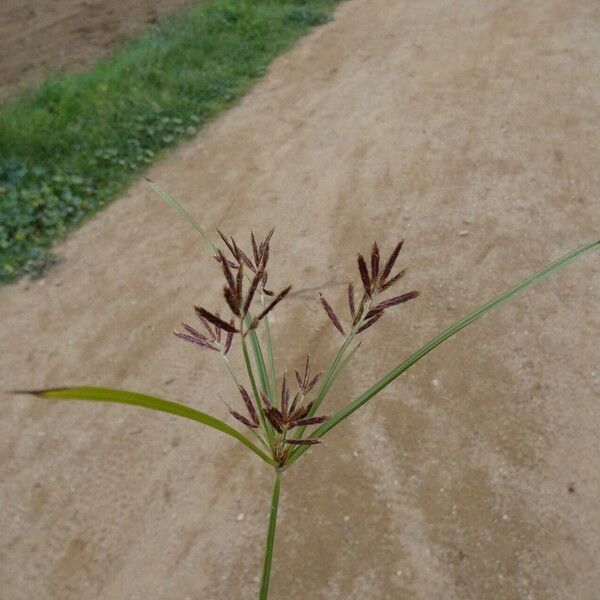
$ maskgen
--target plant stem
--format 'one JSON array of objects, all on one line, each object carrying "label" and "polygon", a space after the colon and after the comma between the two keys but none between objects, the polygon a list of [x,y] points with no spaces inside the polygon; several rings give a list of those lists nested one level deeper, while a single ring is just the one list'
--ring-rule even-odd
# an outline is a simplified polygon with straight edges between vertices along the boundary
[{"label": "plant stem", "polygon": [[279,469],[275,469],[275,474],[271,506],[269,520],[269,525],[267,535],[264,561],[259,600],[267,600],[269,587],[271,567],[273,554],[273,547],[275,536],[280,489],[281,473]]},{"label": "plant stem", "polygon": [[256,381],[254,377],[253,371],[245,338],[242,337],[242,345],[243,355],[248,374],[255,399],[261,422],[268,439],[269,445],[272,445],[273,440],[272,431],[266,418],[265,417],[259,392],[257,388]]}]

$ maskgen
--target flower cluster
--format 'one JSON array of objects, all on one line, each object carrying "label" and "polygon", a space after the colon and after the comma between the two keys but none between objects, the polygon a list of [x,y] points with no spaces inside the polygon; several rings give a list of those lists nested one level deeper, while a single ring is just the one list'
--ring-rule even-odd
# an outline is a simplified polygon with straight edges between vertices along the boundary
[{"label": "flower cluster", "polygon": [[[406,302],[417,297],[420,293],[415,290],[382,301],[374,305],[375,298],[382,292],[388,289],[400,280],[406,273],[405,269],[390,277],[393,268],[403,245],[403,240],[397,244],[385,265],[381,269],[379,248],[376,242],[372,245],[370,271],[363,255],[359,253],[357,258],[358,268],[363,288],[363,295],[356,309],[354,286],[350,282],[348,286],[348,302],[350,315],[352,319],[352,332],[357,335],[378,321],[387,309]],[[339,319],[330,304],[321,293],[320,298],[321,303],[328,317],[339,332],[345,337],[346,333]]]},{"label": "flower cluster", "polygon": [[[264,364],[261,374],[262,391],[258,391],[246,348],[245,336],[250,332],[254,345],[259,343],[254,331],[265,317],[290,293],[291,286],[284,287],[278,294],[266,288],[268,277],[267,268],[270,252],[272,229],[262,242],[257,243],[253,232],[250,237],[251,252],[247,253],[231,238],[227,238],[222,232],[218,231],[229,255],[218,249],[213,257],[220,265],[224,279],[223,296],[231,315],[229,319],[223,318],[218,311],[212,312],[201,306],[195,306],[195,312],[203,327],[203,333],[183,322],[182,329],[174,334],[181,339],[220,353],[223,357],[237,385],[245,410],[241,412],[227,405],[232,416],[255,433],[261,443],[271,454],[276,465],[285,467],[294,447],[317,444],[320,440],[313,436],[303,437],[304,427],[324,423],[330,417],[314,415],[323,399],[320,393],[312,400],[306,399],[320,380],[320,373],[311,374],[309,355],[302,371],[295,370],[297,389],[293,397],[284,373],[279,394],[276,389],[274,367],[271,361],[271,375],[265,375]],[[347,359],[344,353],[353,337],[362,332],[379,320],[385,310],[417,297],[420,293],[414,290],[379,302],[378,296],[399,281],[407,271],[401,270],[392,276],[392,271],[403,245],[402,241],[397,244],[387,261],[382,267],[377,242],[372,247],[369,268],[363,255],[358,253],[358,267],[363,290],[359,301],[356,305],[353,283],[348,284],[348,303],[351,320],[351,326],[348,334],[328,301],[320,293],[320,301],[331,322],[346,339],[333,365],[337,368],[343,356],[346,365]],[[235,334],[240,334],[249,378],[252,384],[252,395],[240,383],[232,370],[227,357]],[[339,373],[343,367],[328,371],[326,378],[328,385]],[[260,307],[254,311],[254,300],[260,296]],[[269,352],[272,352],[267,327],[266,332]]]},{"label": "flower cluster", "polygon": [[[209,332],[209,337],[201,334],[188,324],[182,322],[183,332],[174,332],[177,337],[209,349],[219,351],[226,354],[230,347],[233,334],[240,333],[245,336],[248,332],[257,327],[262,319],[289,294],[292,286],[287,286],[276,295],[266,288],[268,274],[266,270],[270,252],[270,240],[274,231],[273,229],[259,245],[251,232],[251,240],[253,260],[242,250],[233,238],[228,239],[221,231],[217,231],[231,254],[232,259],[227,258],[220,249],[214,257],[221,266],[225,281],[223,296],[234,317],[228,322],[221,318],[218,311],[212,312],[201,306],[195,306],[195,313]],[[259,313],[247,322],[246,320],[257,293],[267,296],[274,296],[270,303],[262,307]],[[250,282],[248,290],[244,290],[245,268],[253,274],[247,277]],[[225,345],[219,345],[221,329],[228,333]],[[210,329],[208,322],[214,326],[214,332]],[[237,325],[235,317],[239,321]]]}]

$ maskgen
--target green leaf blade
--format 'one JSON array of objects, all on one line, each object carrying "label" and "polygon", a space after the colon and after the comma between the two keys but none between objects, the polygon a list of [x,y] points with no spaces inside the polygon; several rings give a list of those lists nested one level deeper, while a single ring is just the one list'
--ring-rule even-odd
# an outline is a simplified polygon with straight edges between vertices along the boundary
[{"label": "green leaf blade", "polygon": [[153,181],[146,176],[146,179],[150,185],[162,198],[179,212],[203,237],[209,245],[214,253],[217,253],[218,249],[212,241],[206,231],[191,215],[183,206],[180,202],[179,202]]},{"label": "green leaf blade", "polygon": [[238,440],[270,465],[274,465],[272,459],[242,434],[221,420],[202,412],[184,405],[154,396],[123,390],[99,387],[84,386],[80,387],[48,389],[44,390],[16,392],[18,393],[29,394],[44,398],[59,399],[84,400],[102,402],[116,403],[137,406],[175,415],[196,421],[228,435]]},{"label": "green leaf blade", "polygon": [[[360,396],[339,411],[311,434],[311,438],[321,438],[332,429],[380,392],[388,385],[422,358],[442,343],[495,308],[514,298],[549,277],[575,260],[589,253],[600,249],[600,240],[584,245],[556,260],[508,290],[484,304],[435,337],[420,348],[399,365],[391,371]],[[310,447],[306,446],[299,446],[292,455],[288,464],[292,463]]]}]

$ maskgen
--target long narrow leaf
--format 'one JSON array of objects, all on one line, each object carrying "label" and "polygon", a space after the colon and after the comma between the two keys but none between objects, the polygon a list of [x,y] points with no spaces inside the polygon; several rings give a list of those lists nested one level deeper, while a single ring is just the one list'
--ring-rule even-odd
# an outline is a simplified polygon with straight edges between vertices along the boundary
[{"label": "long narrow leaf", "polygon": [[[467,326],[476,321],[489,311],[512,299],[538,283],[544,280],[573,261],[590,252],[600,249],[600,240],[584,245],[553,262],[515,286],[486,303],[428,342],[356,399],[338,412],[311,434],[312,438],[320,438],[346,418],[362,406],[413,365],[443,342]],[[292,456],[288,464],[294,462],[309,447],[299,446]]]},{"label": "long narrow leaf", "polygon": [[158,397],[122,390],[97,387],[73,387],[75,388],[53,389],[17,392],[31,394],[45,398],[52,398],[84,400],[118,403],[138,406],[184,417],[201,423],[224,433],[238,440],[270,465],[274,464],[271,458],[256,446],[247,438],[239,432],[222,421],[207,414],[181,404],[166,400]]},{"label": "long narrow leaf", "polygon": [[166,201],[172,206],[191,223],[194,228],[201,234],[211,247],[213,252],[216,254],[218,252],[218,248],[214,244],[203,227],[199,224],[179,202],[149,178],[146,179],[154,190]]}]

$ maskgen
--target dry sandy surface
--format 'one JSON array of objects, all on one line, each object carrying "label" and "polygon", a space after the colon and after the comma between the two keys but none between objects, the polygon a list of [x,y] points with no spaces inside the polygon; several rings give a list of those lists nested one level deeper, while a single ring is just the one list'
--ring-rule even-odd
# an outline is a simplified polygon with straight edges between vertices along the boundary
[{"label": "dry sandy surface", "polygon": [[[340,6],[333,22],[313,32],[273,65],[270,72],[242,102],[150,171],[151,176],[187,204],[202,222],[240,236],[275,225],[272,282],[295,281],[298,292],[278,310],[274,325],[280,368],[298,366],[308,346],[322,367],[339,340],[317,305],[316,290],[324,287],[334,305],[343,304],[344,284],[354,272],[355,253],[377,238],[387,251],[400,236],[406,236],[407,287],[421,288],[423,296],[387,317],[366,336],[356,366],[336,389],[328,410],[350,399],[443,327],[553,258],[599,235],[600,10],[596,1],[467,1],[459,3],[382,0],[351,0]],[[600,255],[591,255],[464,332],[426,358],[285,473],[272,588],[272,599],[595,600],[600,588],[600,310]],[[6,397],[0,403],[0,592],[1,600],[203,600],[256,599],[271,481],[270,470],[233,440],[191,422],[127,407]],[[109,385],[157,393],[225,417],[217,392],[236,402],[236,395],[216,358],[175,339],[169,332],[181,319],[191,319],[194,302],[217,307],[221,282],[200,238],[140,180],[123,197],[74,234],[59,250],[66,259],[43,280],[0,289],[2,389],[84,383]]]},{"label": "dry sandy surface", "polygon": [[106,56],[113,49],[145,28],[156,23],[164,15],[194,4],[197,0],[1,0],[0,5],[0,100],[41,81],[48,72],[60,72],[86,69],[100,57]]}]

